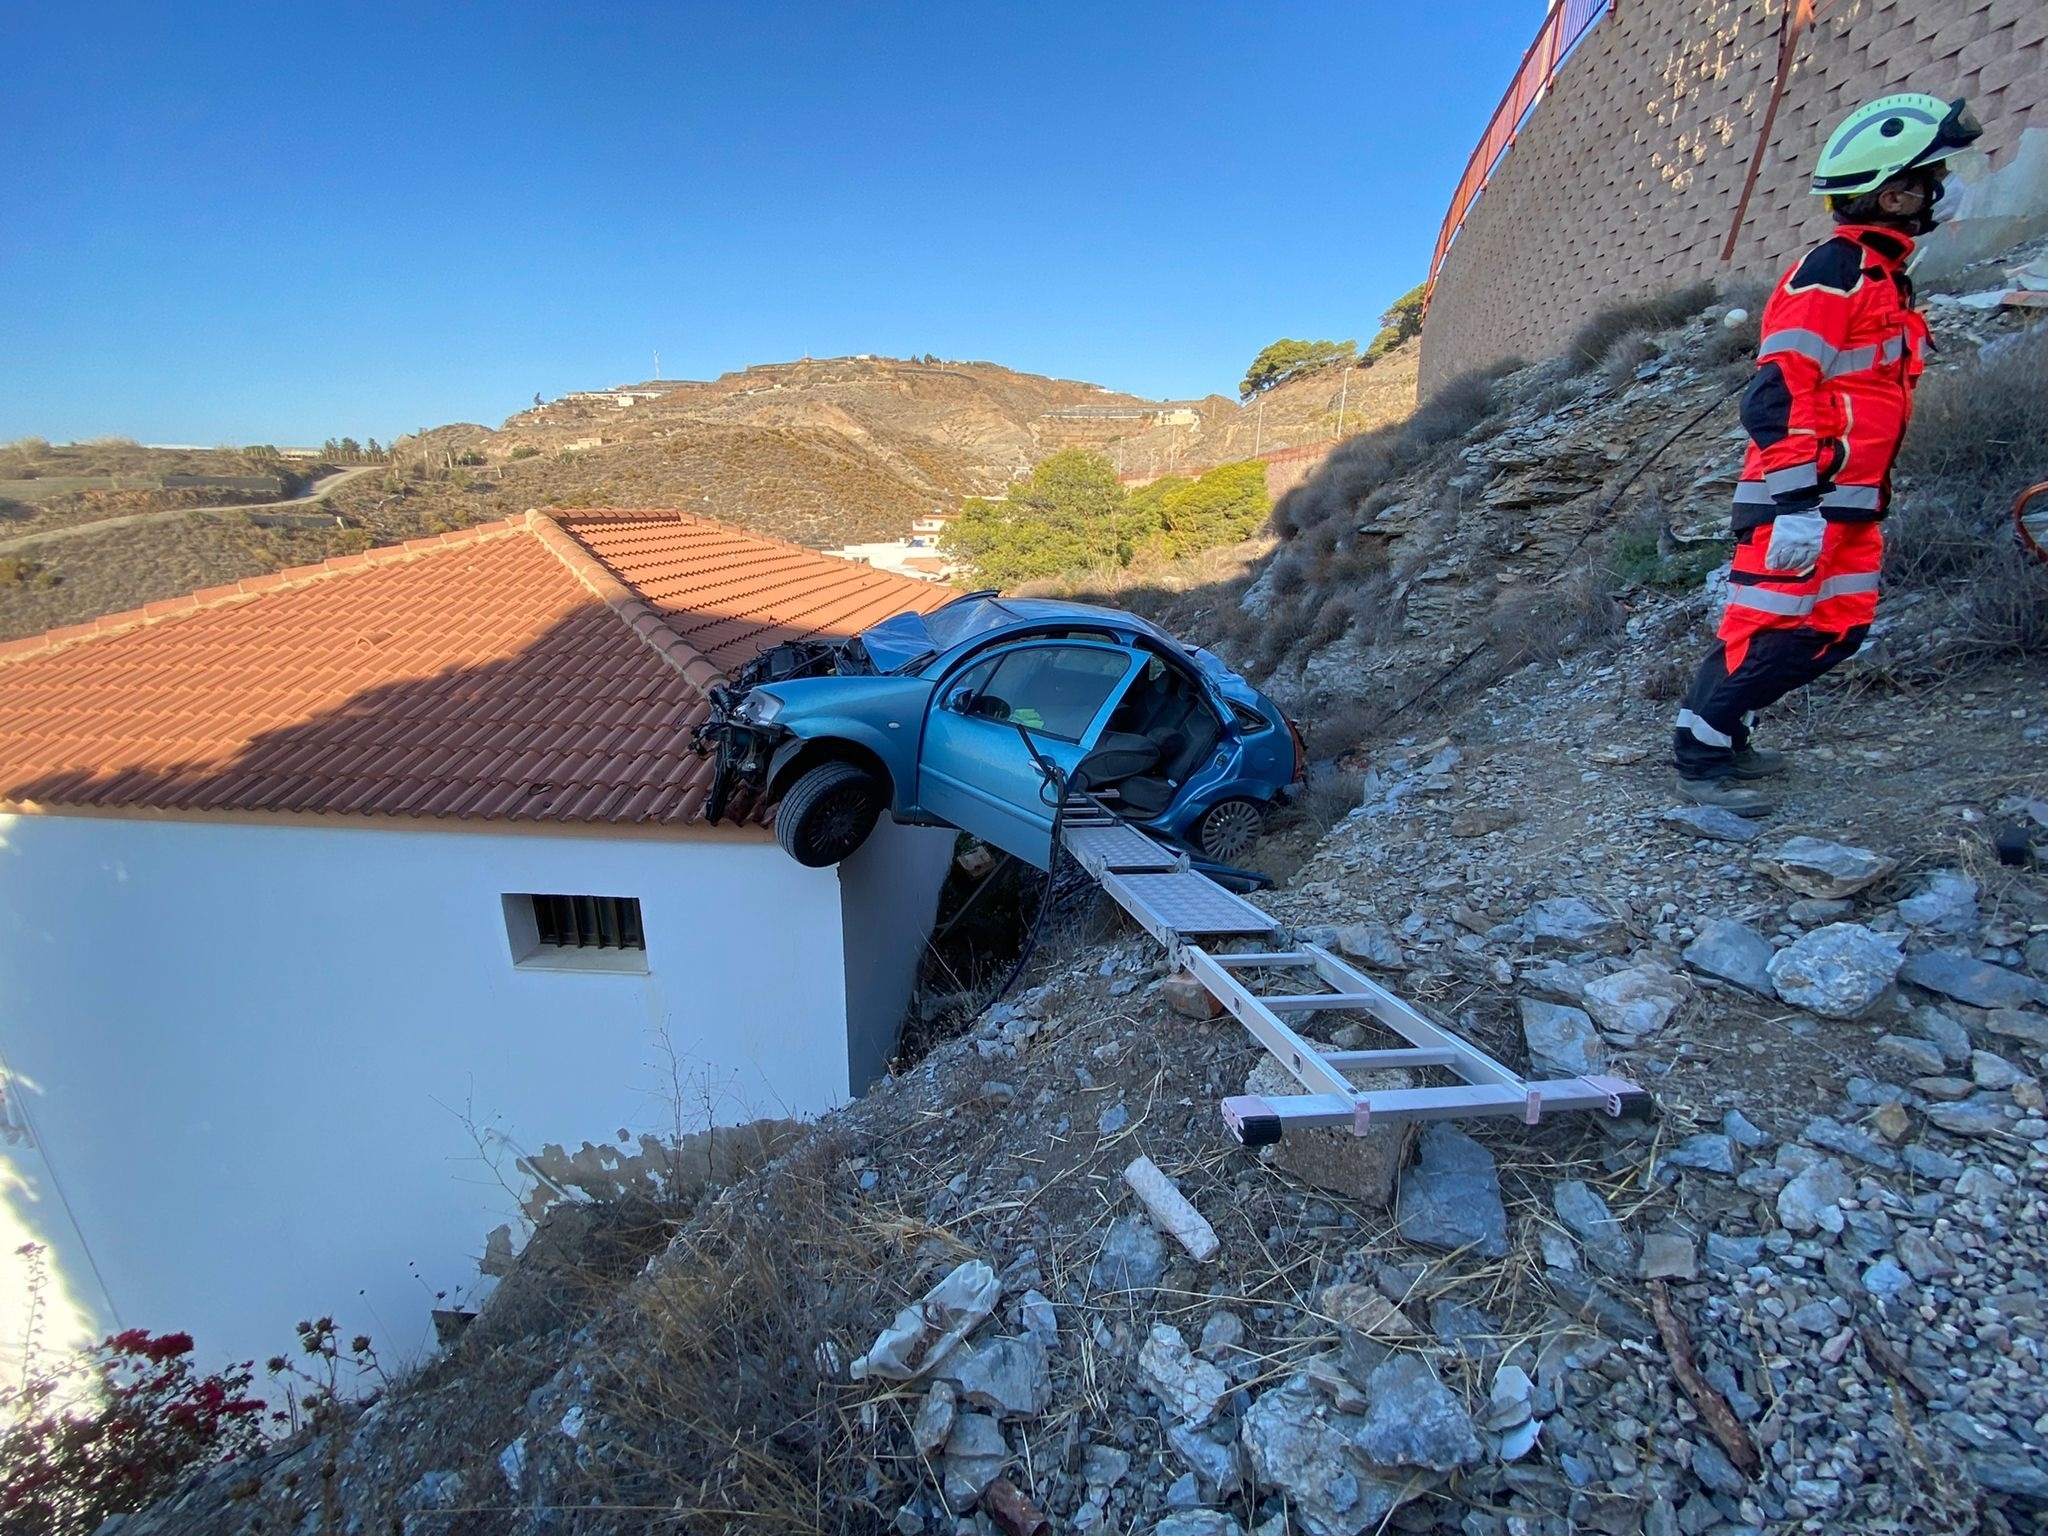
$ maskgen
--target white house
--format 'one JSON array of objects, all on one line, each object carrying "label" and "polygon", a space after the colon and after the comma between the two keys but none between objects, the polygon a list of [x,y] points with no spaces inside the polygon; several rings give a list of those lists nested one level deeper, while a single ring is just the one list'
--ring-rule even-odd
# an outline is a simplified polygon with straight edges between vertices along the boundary
[{"label": "white house", "polygon": [[676,512],[543,513],[248,581],[0,647],[0,1131],[0,1189],[16,1226],[50,1245],[61,1283],[99,1325],[189,1330],[212,1359],[290,1353],[295,1320],[324,1313],[401,1356],[425,1342],[432,1293],[474,1294],[484,1236],[515,1210],[500,1177],[516,1154],[828,1109],[868,1086],[891,1053],[951,849],[951,834],[890,826],[839,870],[801,868],[759,827],[704,824],[709,765],[687,749],[709,685],[775,639],[854,632],[893,612],[940,604],[947,592]]}]

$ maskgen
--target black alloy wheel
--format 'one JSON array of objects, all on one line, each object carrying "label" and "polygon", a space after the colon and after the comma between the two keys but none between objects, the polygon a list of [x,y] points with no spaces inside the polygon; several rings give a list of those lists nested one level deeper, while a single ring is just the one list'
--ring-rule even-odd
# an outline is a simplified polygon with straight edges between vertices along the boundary
[{"label": "black alloy wheel", "polygon": [[821,764],[802,775],[779,802],[774,826],[779,844],[796,861],[808,867],[827,867],[846,859],[867,840],[884,806],[883,788],[874,776],[850,762],[836,761]]}]

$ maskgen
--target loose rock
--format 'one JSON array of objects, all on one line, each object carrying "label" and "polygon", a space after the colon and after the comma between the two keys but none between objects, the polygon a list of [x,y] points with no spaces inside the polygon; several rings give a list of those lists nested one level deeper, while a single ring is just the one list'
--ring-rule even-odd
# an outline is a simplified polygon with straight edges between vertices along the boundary
[{"label": "loose rock", "polygon": [[1372,1373],[1368,1392],[1372,1405],[1353,1441],[1371,1462],[1384,1467],[1422,1467],[1437,1471],[1450,1471],[1478,1460],[1483,1452],[1468,1413],[1421,1356],[1404,1354],[1393,1356]]},{"label": "loose rock", "polygon": [[1586,985],[1585,1007],[1602,1028],[1632,1039],[1661,1029],[1692,991],[1684,979],[1661,965],[1643,964],[1604,976]]},{"label": "loose rock", "polygon": [[1741,844],[1752,842],[1760,835],[1761,829],[1755,821],[1719,807],[1701,806],[1687,806],[1665,810],[1661,816],[1662,820],[1683,825],[1696,834],[1711,839]]},{"label": "loose rock", "polygon": [[1507,1222],[1493,1159],[1484,1147],[1445,1122],[1430,1122],[1421,1133],[1419,1162],[1401,1182],[1397,1211],[1398,1230],[1405,1241],[1445,1251],[1469,1247],[1481,1257],[1499,1258],[1507,1254]]},{"label": "loose rock", "polygon": [[1626,935],[1618,919],[1593,907],[1578,897],[1561,897],[1538,901],[1525,912],[1522,921],[1523,930],[1532,942],[1583,948],[1605,948],[1617,944]]},{"label": "loose rock", "polygon": [[1860,1016],[1882,995],[1900,969],[1901,957],[1895,943],[1860,924],[1836,923],[1807,934],[1774,955],[1766,970],[1781,999],[1827,1018],[1850,1019]]},{"label": "loose rock", "polygon": [[1581,1009],[1524,997],[1518,1001],[1532,1075],[1537,1078],[1572,1077],[1605,1072],[1606,1048],[1590,1016]]},{"label": "loose rock", "polygon": [[1778,1195],[1776,1204],[1779,1220],[1789,1231],[1802,1234],[1819,1230],[1838,1234],[1845,1224],[1839,1201],[1854,1197],[1856,1186],[1842,1165],[1833,1159],[1822,1158],[1788,1182]]},{"label": "loose rock", "polygon": [[1711,919],[1701,925],[1697,939],[1682,952],[1685,962],[1698,970],[1767,997],[1775,994],[1768,967],[1775,952],[1770,943],[1745,925],[1728,919]]},{"label": "loose rock", "polygon": [[1356,924],[1340,928],[1337,933],[1336,946],[1341,954],[1374,969],[1397,970],[1406,964],[1406,956],[1398,940],[1390,929],[1378,924]]},{"label": "loose rock", "polygon": [[1110,1227],[1092,1271],[1094,1289],[1116,1291],[1146,1290],[1156,1285],[1166,1270],[1166,1250],[1163,1237],[1141,1217],[1127,1214],[1117,1218]]},{"label": "loose rock", "polygon": [[1901,979],[1972,1006],[1987,1009],[2020,1008],[2043,997],[2042,985],[2014,971],[1950,951],[1936,951],[1914,956],[1905,962],[1899,973]]},{"label": "loose rock", "polygon": [[1758,859],[1758,868],[1770,878],[1804,896],[1828,901],[1848,897],[1882,879],[1896,868],[1897,861],[1864,849],[1799,835]]},{"label": "loose rock", "polygon": [[1244,1416],[1240,1434],[1257,1485],[1286,1495],[1291,1513],[1311,1536],[1355,1536],[1382,1523],[1401,1501],[1422,1489],[1372,1477],[1352,1451],[1352,1439],[1365,1422],[1361,1417],[1327,1411],[1304,1379],[1298,1378],[1261,1395]]},{"label": "loose rock", "polygon": [[1143,1384],[1158,1397],[1166,1414],[1197,1429],[1214,1419],[1220,1401],[1232,1389],[1230,1380],[1217,1366],[1195,1358],[1177,1329],[1164,1323],[1154,1324],[1138,1358],[1138,1375]]},{"label": "loose rock", "polygon": [[1554,1206],[1561,1221],[1580,1239],[1590,1263],[1601,1272],[1619,1278],[1634,1278],[1638,1260],[1637,1247],[1597,1192],[1580,1180],[1560,1183],[1553,1192]]}]

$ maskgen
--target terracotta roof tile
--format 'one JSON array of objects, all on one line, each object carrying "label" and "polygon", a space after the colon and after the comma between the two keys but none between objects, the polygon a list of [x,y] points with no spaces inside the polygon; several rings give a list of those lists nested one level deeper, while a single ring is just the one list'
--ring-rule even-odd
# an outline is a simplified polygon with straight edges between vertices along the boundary
[{"label": "terracotta roof tile", "polygon": [[579,510],[523,517],[228,584],[0,646],[0,802],[40,806],[680,824],[700,818],[711,769],[687,750],[688,728],[709,711],[703,690],[770,642],[850,634],[898,610],[935,608],[950,592],[677,512]]}]

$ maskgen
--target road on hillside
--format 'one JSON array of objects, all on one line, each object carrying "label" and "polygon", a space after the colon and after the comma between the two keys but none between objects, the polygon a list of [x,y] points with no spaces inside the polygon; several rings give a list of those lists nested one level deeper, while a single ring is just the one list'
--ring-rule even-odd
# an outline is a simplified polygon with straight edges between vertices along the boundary
[{"label": "road on hillside", "polygon": [[257,512],[301,507],[324,501],[336,490],[365,474],[388,470],[385,464],[368,464],[338,471],[327,476],[299,496],[275,502],[178,508],[105,519],[0,541],[0,555],[38,544],[82,536],[86,534],[186,517],[198,513]]}]

